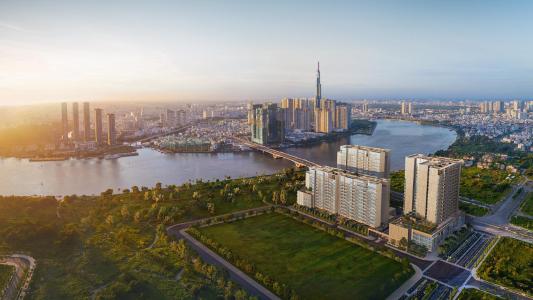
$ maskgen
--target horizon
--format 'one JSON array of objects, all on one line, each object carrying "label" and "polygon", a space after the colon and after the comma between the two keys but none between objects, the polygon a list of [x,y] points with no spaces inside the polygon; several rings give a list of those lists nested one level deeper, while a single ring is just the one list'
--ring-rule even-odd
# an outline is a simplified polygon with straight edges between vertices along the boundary
[{"label": "horizon", "polygon": [[286,97],[313,97],[317,60],[321,61],[323,97],[346,101],[360,99],[393,101],[397,99],[446,101],[481,100],[525,100],[533,97],[533,59],[529,54],[533,49],[533,42],[527,40],[528,28],[533,28],[533,3],[522,1],[511,3],[450,1],[445,3],[413,1],[406,4],[364,1],[353,3],[338,1],[334,7],[318,2],[277,2],[270,5],[238,1],[190,3],[159,1],[155,3],[129,2],[106,3],[99,1],[88,3],[59,2],[36,3],[30,11],[19,2],[4,2],[0,4],[0,106],[89,101],[94,102],[223,102],[276,100]]}]

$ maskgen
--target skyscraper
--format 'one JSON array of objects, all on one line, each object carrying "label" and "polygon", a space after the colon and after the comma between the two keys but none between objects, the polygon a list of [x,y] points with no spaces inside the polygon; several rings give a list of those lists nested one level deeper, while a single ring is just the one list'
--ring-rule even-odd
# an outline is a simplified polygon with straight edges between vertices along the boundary
[{"label": "skyscraper", "polygon": [[354,173],[373,176],[381,178],[388,178],[390,171],[390,150],[386,149],[355,145],[342,145],[337,153],[337,164],[338,168]]},{"label": "skyscraper", "polygon": [[68,140],[68,118],[67,103],[63,103],[65,102],[61,103],[61,111],[62,131],[62,138],[63,142],[67,142]]},{"label": "skyscraper", "polygon": [[335,113],[336,113],[335,122],[336,122],[335,127],[338,129],[348,130],[350,128],[351,122],[351,106],[347,104],[343,103],[336,106]]},{"label": "skyscraper", "polygon": [[430,157],[420,154],[416,154],[405,157],[405,182],[404,205],[404,213],[407,214],[413,212],[419,217],[437,225],[443,222],[458,211],[460,179],[462,161],[448,158],[438,157]]},{"label": "skyscraper", "polygon": [[115,114],[109,113],[108,115],[107,113],[108,125],[108,130],[107,141],[108,145],[114,145],[116,144],[116,140],[115,121]]},{"label": "skyscraper", "polygon": [[98,108],[96,108],[95,111],[95,140],[98,145],[102,145],[104,143],[103,138],[103,134],[102,115],[102,109]]},{"label": "skyscraper", "polygon": [[368,108],[369,110],[368,103],[365,101],[362,106],[362,112],[364,113],[368,113]]},{"label": "skyscraper", "polygon": [[86,142],[90,141],[90,106],[89,102],[84,102],[83,105],[83,111],[84,121],[83,119],[84,125],[84,141]]},{"label": "skyscraper", "polygon": [[74,141],[79,141],[80,134],[79,133],[79,111],[78,102],[74,102],[72,105],[73,119],[73,127],[72,133],[73,131],[73,136],[72,136]]},{"label": "skyscraper", "polygon": [[318,61],[317,72],[316,90],[315,106],[318,107],[319,107],[321,99],[322,99],[321,94],[321,89],[320,72],[320,66]]},{"label": "skyscraper", "polygon": [[268,103],[261,105],[253,105],[251,114],[252,124],[250,127],[252,135],[252,141],[264,145],[281,143],[284,141],[285,133],[283,110],[278,108],[277,104]]}]

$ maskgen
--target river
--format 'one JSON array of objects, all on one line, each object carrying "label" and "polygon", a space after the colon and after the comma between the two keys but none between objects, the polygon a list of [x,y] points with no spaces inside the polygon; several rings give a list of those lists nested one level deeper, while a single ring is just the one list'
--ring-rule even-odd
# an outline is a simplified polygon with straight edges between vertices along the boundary
[{"label": "river", "polygon": [[[292,164],[282,159],[274,159],[267,155],[255,152],[214,154],[165,154],[149,149],[139,149],[139,156],[125,157],[114,160],[96,159],[72,160],[53,162],[30,162],[26,159],[0,158],[0,195],[44,195],[97,194],[109,188],[117,191],[121,188],[128,188],[134,185],[143,186],[153,186],[157,181],[166,184],[178,184],[201,178],[205,180],[223,179],[226,175],[234,178],[273,173]],[[335,142],[322,143],[317,145],[285,149],[289,153],[323,164],[335,166],[336,154],[339,146],[347,143],[381,147],[391,149],[391,169],[403,169],[404,156],[415,153],[432,153],[438,150],[447,148],[456,138],[455,132],[445,128],[430,126],[425,126],[410,122],[379,120],[373,135],[354,135]]]}]

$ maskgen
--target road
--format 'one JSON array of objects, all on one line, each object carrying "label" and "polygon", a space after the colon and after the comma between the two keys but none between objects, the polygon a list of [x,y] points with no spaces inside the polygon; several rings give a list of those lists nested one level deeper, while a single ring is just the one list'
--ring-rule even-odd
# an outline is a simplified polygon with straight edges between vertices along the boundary
[{"label": "road", "polygon": [[[533,232],[523,228],[509,224],[509,220],[510,218],[520,206],[527,196],[527,193],[532,191],[531,181],[525,181],[512,188],[514,190],[506,197],[498,208],[490,215],[479,217],[469,217],[468,221],[472,224],[475,229],[497,235],[515,238],[529,243],[533,243]],[[514,198],[512,197],[520,190],[518,189],[523,188],[521,194]]]},{"label": "road", "polygon": [[276,300],[280,298],[258,283],[250,277],[231,264],[185,232],[185,230],[191,226],[191,223],[186,223],[184,224],[179,224],[168,228],[167,232],[174,237],[179,239],[183,239],[197,252],[204,262],[221,267],[228,271],[231,280],[239,285],[251,295],[263,300],[272,299]]},{"label": "road", "polygon": [[19,254],[9,255],[11,256],[0,257],[0,263],[5,264],[11,265],[15,267],[15,275],[9,285],[4,295],[3,299],[7,300],[16,299],[23,299],[25,296],[33,275],[36,265],[35,260],[31,257],[24,255]]}]

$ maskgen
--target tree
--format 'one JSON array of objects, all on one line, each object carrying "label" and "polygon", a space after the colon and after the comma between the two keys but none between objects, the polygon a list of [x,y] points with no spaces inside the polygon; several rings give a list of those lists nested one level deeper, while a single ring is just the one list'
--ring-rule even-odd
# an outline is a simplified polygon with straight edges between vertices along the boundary
[{"label": "tree", "polygon": [[272,195],[272,201],[275,205],[276,204],[279,202],[280,198],[279,193],[276,191],[274,191]]},{"label": "tree", "polygon": [[404,237],[403,236],[399,243],[400,248],[406,250],[407,250],[408,242],[406,238]]},{"label": "tree", "polygon": [[123,206],[122,206],[121,210],[121,214],[124,219],[125,219],[129,218],[130,214],[127,206],[125,205]]},{"label": "tree", "polygon": [[210,202],[208,203],[207,204],[207,209],[209,213],[213,215],[214,213],[215,215],[215,204],[211,202]]},{"label": "tree", "polygon": [[282,189],[280,196],[280,202],[282,205],[286,205],[287,201],[287,191],[284,189]]}]

